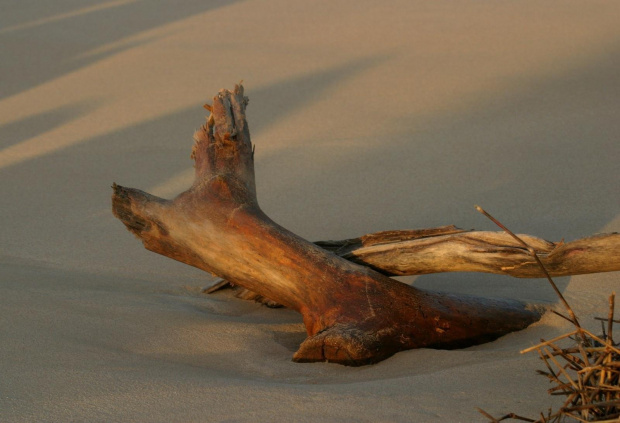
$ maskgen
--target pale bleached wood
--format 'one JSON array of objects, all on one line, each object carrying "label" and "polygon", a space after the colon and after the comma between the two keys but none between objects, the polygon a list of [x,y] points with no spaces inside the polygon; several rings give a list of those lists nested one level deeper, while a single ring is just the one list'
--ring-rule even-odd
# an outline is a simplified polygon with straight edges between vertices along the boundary
[{"label": "pale bleached wood", "polygon": [[[393,276],[416,275],[445,272],[482,272],[508,275],[519,278],[545,278],[544,274],[527,250],[505,232],[463,231],[453,226],[416,231],[393,231],[376,233],[349,240],[339,241],[317,242],[317,244],[334,252],[344,258],[370,267],[384,274]],[[568,242],[551,242],[529,235],[519,235],[528,245],[534,249],[551,276],[563,276],[614,271],[620,271],[620,233],[610,233],[597,235]]]}]

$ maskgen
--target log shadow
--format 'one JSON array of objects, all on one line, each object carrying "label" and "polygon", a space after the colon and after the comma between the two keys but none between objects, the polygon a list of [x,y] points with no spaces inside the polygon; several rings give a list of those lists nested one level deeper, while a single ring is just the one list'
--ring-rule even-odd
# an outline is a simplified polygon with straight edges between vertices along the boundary
[{"label": "log shadow", "polygon": [[273,330],[273,338],[276,343],[284,347],[292,354],[296,352],[299,348],[299,345],[307,338],[307,334],[303,325],[304,324],[299,324],[298,331],[285,331]]},{"label": "log shadow", "polygon": [[[507,276],[482,273],[473,273],[458,272],[454,273],[442,273],[419,276],[411,284],[417,288],[434,291],[494,298],[508,298],[531,304],[536,304],[549,306],[557,301],[557,297],[546,279],[524,279]],[[569,283],[570,277],[555,277],[554,281],[560,291],[564,291]]]}]

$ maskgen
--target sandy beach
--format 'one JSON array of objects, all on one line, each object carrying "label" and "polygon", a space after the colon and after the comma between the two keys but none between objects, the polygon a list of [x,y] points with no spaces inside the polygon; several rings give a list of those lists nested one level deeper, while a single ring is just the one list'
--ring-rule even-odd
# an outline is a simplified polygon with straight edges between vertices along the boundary
[{"label": "sandy beach", "polygon": [[[476,406],[498,416],[513,412],[533,417],[559,402],[546,394],[547,381],[535,372],[543,367],[535,353],[520,355],[520,350],[570,330],[570,325],[550,312],[529,328],[480,346],[451,351],[423,349],[402,352],[376,365],[353,368],[328,363],[296,364],[290,359],[306,335],[299,313],[285,309],[270,309],[223,292],[208,296],[200,293],[213,276],[148,251],[111,215],[112,182],[171,198],[188,188],[193,178],[191,153],[193,131],[205,121],[204,105],[219,90],[243,81],[250,101],[247,112],[255,153],[258,199],[263,210],[278,223],[309,240],[344,239],[382,230],[425,228],[452,224],[465,229],[498,230],[473,208],[478,203],[515,231],[555,241],[620,230],[620,3],[604,1],[486,2],[236,0],[232,1],[96,0],[0,1],[0,422],[485,422]],[[484,274],[457,273],[401,279],[426,289],[521,300],[561,308],[548,282]],[[593,317],[606,315],[608,295],[620,289],[620,272],[559,278],[556,282],[586,327],[601,331]]]}]

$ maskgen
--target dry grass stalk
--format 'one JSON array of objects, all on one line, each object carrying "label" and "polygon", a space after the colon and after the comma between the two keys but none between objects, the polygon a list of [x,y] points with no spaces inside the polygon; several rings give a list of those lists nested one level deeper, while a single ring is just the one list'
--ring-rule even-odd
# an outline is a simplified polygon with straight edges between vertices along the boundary
[{"label": "dry grass stalk", "polygon": [[[557,288],[551,277],[546,276],[567,310],[570,318],[560,315],[575,326],[575,330],[548,341],[542,340],[539,344],[521,351],[522,354],[536,350],[548,369],[539,373],[547,377],[554,386],[547,391],[551,395],[561,395],[566,397],[564,404],[555,412],[550,411],[545,417],[541,412],[540,419],[534,420],[511,413],[496,419],[483,410],[477,409],[492,422],[498,422],[509,419],[540,423],[556,423],[573,421],[586,422],[620,422],[620,351],[619,344],[614,342],[614,323],[620,323],[614,319],[615,303],[615,293],[609,297],[609,310],[607,318],[595,318],[602,322],[602,336],[597,336],[580,325],[573,311]],[[481,208],[475,207],[483,214],[524,245],[537,261],[546,275],[544,265],[537,259],[536,254],[529,246]]]}]

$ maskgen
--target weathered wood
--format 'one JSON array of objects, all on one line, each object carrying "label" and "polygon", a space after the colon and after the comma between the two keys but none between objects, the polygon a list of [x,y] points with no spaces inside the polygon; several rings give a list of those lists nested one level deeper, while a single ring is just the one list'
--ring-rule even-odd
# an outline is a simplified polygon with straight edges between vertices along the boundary
[{"label": "weathered wood", "polygon": [[[468,231],[460,230],[453,226],[442,227],[417,231],[389,231],[365,235],[359,238],[340,241],[321,241],[317,244],[351,261],[368,266],[384,274],[392,276],[417,275],[444,272],[482,272],[508,275],[519,278],[545,278],[543,272],[525,248],[504,232]],[[563,276],[614,271],[620,271],[620,233],[598,235],[573,241],[566,243],[562,241],[555,243],[528,235],[519,235],[530,247],[534,249],[551,276]]]},{"label": "weathered wood", "polygon": [[294,356],[295,361],[331,361],[349,365],[360,365],[376,362],[402,350],[423,347],[454,348],[487,341],[512,331],[523,329],[540,317],[539,311],[515,302],[456,296],[420,290],[398,282],[367,267],[353,263],[301,238],[278,225],[261,211],[256,198],[253,164],[253,149],[245,116],[246,99],[240,85],[232,91],[223,90],[214,98],[207,124],[196,132],[192,157],[195,161],[196,179],[192,186],[173,200],[164,200],[138,190],[113,185],[113,212],[143,243],[147,249],[202,269],[273,300],[301,313],[308,335]]}]

